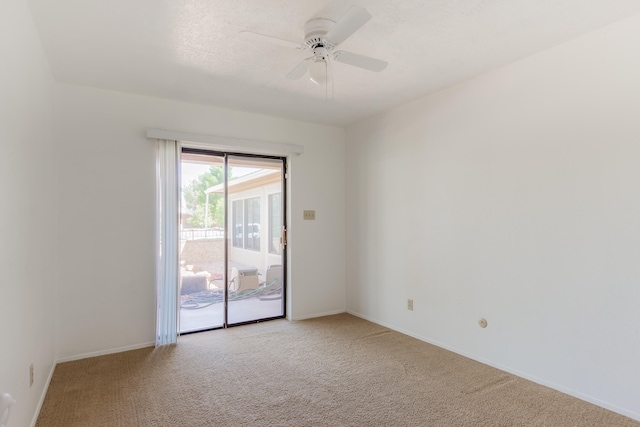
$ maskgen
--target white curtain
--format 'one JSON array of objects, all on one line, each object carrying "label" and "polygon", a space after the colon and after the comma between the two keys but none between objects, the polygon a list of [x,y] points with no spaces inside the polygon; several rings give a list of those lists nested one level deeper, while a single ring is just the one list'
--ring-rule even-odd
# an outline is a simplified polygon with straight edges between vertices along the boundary
[{"label": "white curtain", "polygon": [[157,209],[157,218],[156,227],[157,231],[156,244],[157,255],[156,270],[157,306],[156,337],[156,346],[177,343],[178,319],[179,242],[179,211],[180,159],[181,147],[179,141],[169,140],[157,140],[157,158],[156,167],[157,193],[156,197]]}]

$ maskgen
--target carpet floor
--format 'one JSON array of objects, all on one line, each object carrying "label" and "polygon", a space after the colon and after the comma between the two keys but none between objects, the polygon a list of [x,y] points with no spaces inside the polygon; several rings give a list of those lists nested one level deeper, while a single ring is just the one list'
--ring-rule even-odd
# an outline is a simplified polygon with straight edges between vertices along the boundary
[{"label": "carpet floor", "polygon": [[113,426],[515,426],[640,426],[639,422],[556,391],[350,315],[343,314],[295,322],[280,320],[184,336],[176,346],[143,349],[57,364],[37,423],[37,427]]}]

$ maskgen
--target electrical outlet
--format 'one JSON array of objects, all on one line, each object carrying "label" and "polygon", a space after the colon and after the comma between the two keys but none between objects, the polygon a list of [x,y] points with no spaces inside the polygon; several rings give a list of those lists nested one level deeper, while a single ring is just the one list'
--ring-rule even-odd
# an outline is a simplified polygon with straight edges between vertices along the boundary
[{"label": "electrical outlet", "polygon": [[29,367],[29,386],[32,386],[34,382],[34,366],[32,362]]},{"label": "electrical outlet", "polygon": [[409,311],[413,311],[413,299],[408,299],[407,302],[407,308]]},{"label": "electrical outlet", "polygon": [[303,215],[303,219],[306,220],[315,220],[315,210],[304,210]]}]

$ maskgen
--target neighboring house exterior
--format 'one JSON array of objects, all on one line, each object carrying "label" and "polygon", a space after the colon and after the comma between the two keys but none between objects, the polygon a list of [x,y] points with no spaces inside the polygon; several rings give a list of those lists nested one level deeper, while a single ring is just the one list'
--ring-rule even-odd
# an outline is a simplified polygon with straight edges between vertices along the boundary
[{"label": "neighboring house exterior", "polygon": [[[267,270],[268,266],[282,263],[282,249],[281,245],[283,204],[281,169],[261,169],[257,171],[229,181],[228,186],[228,201],[227,205],[230,233],[228,251],[230,265],[237,266],[255,267],[262,272]],[[221,184],[208,188],[205,193],[224,193],[224,186]]]}]

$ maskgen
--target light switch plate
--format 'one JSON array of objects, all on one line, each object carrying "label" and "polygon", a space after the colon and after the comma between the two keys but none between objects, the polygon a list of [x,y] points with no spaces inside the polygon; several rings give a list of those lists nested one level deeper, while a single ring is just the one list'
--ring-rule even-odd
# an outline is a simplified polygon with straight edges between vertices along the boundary
[{"label": "light switch plate", "polygon": [[303,215],[303,219],[306,220],[315,220],[315,210],[304,210]]}]

